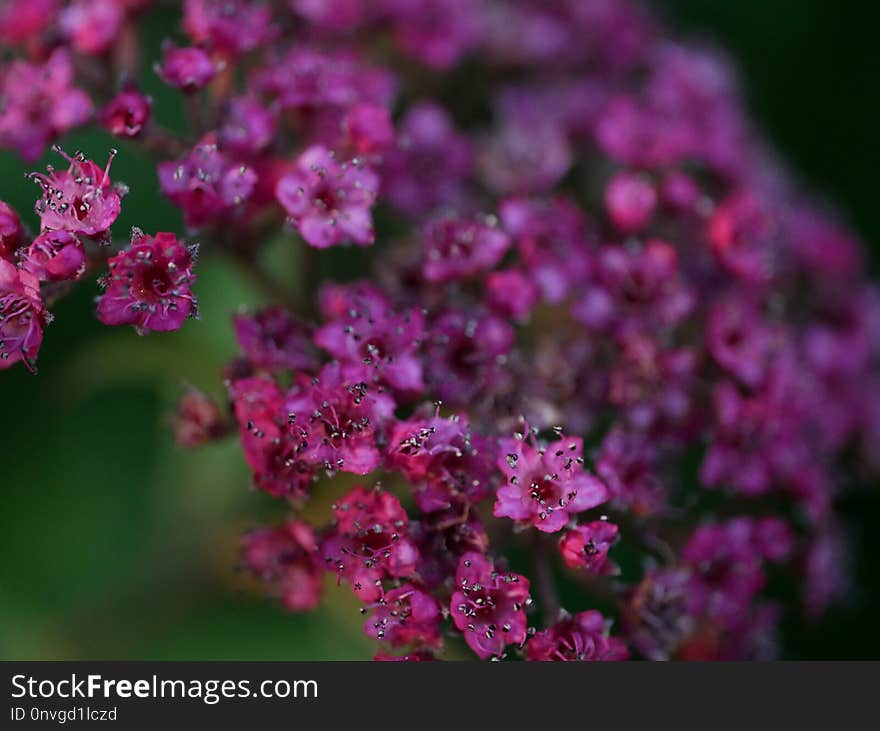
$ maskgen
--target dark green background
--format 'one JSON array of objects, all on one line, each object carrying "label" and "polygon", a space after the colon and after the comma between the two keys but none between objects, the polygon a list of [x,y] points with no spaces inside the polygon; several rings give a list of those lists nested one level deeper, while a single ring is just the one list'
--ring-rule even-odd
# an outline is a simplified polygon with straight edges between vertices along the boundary
[{"label": "dark green background", "polygon": [[[0,659],[94,658],[293,659],[369,658],[373,646],[360,633],[361,618],[347,590],[327,592],[332,599],[318,615],[288,616],[250,591],[234,569],[239,532],[281,512],[270,499],[248,491],[248,472],[234,440],[189,454],[172,445],[167,421],[182,383],[192,383],[218,394],[220,368],[234,351],[228,316],[236,304],[260,302],[260,294],[225,262],[205,256],[198,269],[202,319],[173,334],[140,338],[131,330],[103,328],[93,317],[94,286],[87,281],[55,308],[56,322],[48,329],[37,378],[18,368],[0,374],[4,437],[0,443]],[[880,4],[850,0],[668,0],[658,3],[674,25],[726,47],[741,66],[751,109],[773,143],[812,189],[833,199],[867,242],[880,242],[880,223],[876,203],[880,148],[877,139]],[[880,633],[877,629],[880,543],[878,498],[876,492],[849,496],[840,505],[854,538],[855,593],[849,605],[834,611],[818,626],[790,625],[785,630],[788,657],[880,657]],[[149,230],[182,230],[179,214],[157,194],[153,167],[133,149],[123,145],[113,176],[132,185],[115,232],[137,225]],[[24,166],[12,155],[0,152],[0,197],[27,212],[37,192],[21,175],[44,164]],[[151,80],[158,119],[171,127],[183,124],[176,97]],[[74,137],[66,146],[99,158],[115,143],[95,132]],[[147,46],[155,49],[172,18],[160,17],[148,27]]]}]

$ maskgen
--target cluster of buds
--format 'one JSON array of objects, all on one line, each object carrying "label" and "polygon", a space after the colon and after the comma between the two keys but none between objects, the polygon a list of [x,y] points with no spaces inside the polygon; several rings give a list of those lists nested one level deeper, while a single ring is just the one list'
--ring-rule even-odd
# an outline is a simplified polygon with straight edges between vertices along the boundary
[{"label": "cluster of buds", "polygon": [[[111,133],[158,155],[157,184],[211,256],[227,256],[263,285],[276,304],[256,312],[241,308],[232,323],[240,350],[222,374],[230,415],[198,390],[185,394],[175,420],[178,441],[190,447],[237,432],[255,487],[277,498],[291,514],[242,538],[242,562],[290,612],[320,607],[325,574],[348,586],[364,605],[365,633],[379,643],[377,659],[425,660],[468,652],[482,659],[573,660],[773,657],[783,617],[820,614],[843,590],[845,535],[835,519],[834,498],[860,471],[880,468],[880,292],[865,279],[858,239],[786,178],[748,122],[730,65],[713,51],[673,40],[638,2],[597,0],[398,0],[184,1],[180,26],[189,46],[166,45],[147,61],[183,98],[191,129],[177,135],[152,123],[152,101],[119,72],[139,59],[138,26],[150,0],[8,0],[0,11],[0,39],[19,55],[0,68],[0,145],[31,161],[68,130],[95,120]],[[133,325],[139,333],[175,330],[196,313],[194,251],[173,233],[135,234],[116,251],[111,233],[124,193],[105,170],[78,153],[65,171],[38,174],[40,234],[31,239],[15,211],[0,202],[0,367],[35,363],[52,298],[93,270],[104,287],[96,313],[106,325]],[[304,276],[290,283],[261,268],[261,248],[281,232],[296,251]],[[327,248],[352,256],[356,277],[322,278]],[[317,491],[334,494],[328,521],[312,525],[299,512]],[[799,589],[783,595],[773,581],[779,575]],[[340,489],[340,473],[356,475],[361,484]],[[120,74],[118,93],[99,86]]]}]

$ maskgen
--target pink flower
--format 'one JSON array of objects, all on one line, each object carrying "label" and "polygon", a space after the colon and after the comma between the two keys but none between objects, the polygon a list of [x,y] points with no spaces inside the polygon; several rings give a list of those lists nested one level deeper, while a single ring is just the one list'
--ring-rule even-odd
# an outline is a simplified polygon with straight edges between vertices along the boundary
[{"label": "pink flower", "polygon": [[26,248],[20,252],[21,268],[31,273],[40,280],[52,282],[77,279],[86,271],[86,255],[81,241],[72,233],[62,230],[55,231],[49,230],[42,233]]},{"label": "pink flower", "polygon": [[539,121],[526,121],[516,119],[504,123],[501,129],[490,137],[485,146],[481,161],[481,167],[484,178],[491,189],[500,194],[521,194],[540,193],[552,189],[566,174],[572,163],[572,151],[565,132],[558,126],[543,119]]},{"label": "pink flower", "polygon": [[558,532],[573,515],[600,505],[608,499],[608,490],[598,479],[583,470],[583,440],[575,437],[564,437],[545,446],[538,446],[534,440],[507,438],[500,440],[498,465],[507,480],[499,489],[493,513],[496,517],[507,517],[534,527],[543,532]]},{"label": "pink flower", "polygon": [[258,0],[186,0],[184,4],[183,27],[193,42],[207,45],[228,55],[235,56],[252,51],[271,39],[274,33],[271,23],[271,9],[268,3]]},{"label": "pink flower", "polygon": [[0,257],[11,261],[12,257],[15,252],[23,242],[23,230],[20,219],[16,211],[7,203],[0,199]]},{"label": "pink flower", "polygon": [[303,497],[314,478],[315,468],[302,460],[303,442],[309,433],[298,427],[289,426],[284,409],[284,396],[275,382],[267,377],[260,376],[237,379],[229,388],[244,454],[253,474],[255,486],[274,496],[285,496],[295,499]]},{"label": "pink flower", "polygon": [[242,96],[231,99],[225,111],[224,121],[219,131],[219,139],[225,147],[244,153],[255,153],[263,150],[270,145],[275,135],[277,124],[275,114],[254,97]]},{"label": "pink flower", "polygon": [[406,394],[420,393],[424,388],[422,366],[418,352],[424,333],[424,316],[418,308],[395,313],[386,297],[371,287],[326,285],[321,295],[325,299],[330,296],[329,290],[333,289],[332,298],[344,300],[339,316],[334,317],[314,333],[314,342],[341,362],[362,367],[365,373],[373,373],[372,381],[384,383],[399,392]]},{"label": "pink flower", "polygon": [[605,246],[599,253],[593,269],[593,286],[587,288],[572,310],[573,316],[588,328],[594,330],[610,329],[622,332],[675,324],[684,318],[693,308],[694,298],[681,273],[678,252],[672,245],[660,240],[652,239],[639,246]]},{"label": "pink flower", "polygon": [[364,382],[360,371],[333,362],[324,366],[315,378],[302,373],[285,397],[285,407],[291,428],[303,431],[302,459],[307,463],[329,471],[342,471],[362,476],[378,468],[381,458],[378,441],[384,423],[393,415],[394,401],[390,396]]},{"label": "pink flower", "polygon": [[340,110],[350,108],[359,103],[365,103],[389,106],[393,96],[394,78],[388,71],[374,67],[354,53],[342,51],[328,52],[301,44],[295,44],[291,49],[256,72],[252,86],[274,98],[283,109],[320,110]]},{"label": "pink flower", "polygon": [[417,584],[405,584],[386,593],[372,606],[372,616],[365,621],[364,630],[368,636],[387,642],[393,647],[412,646],[422,649],[438,649],[442,644],[440,629],[441,612],[438,602],[426,591]]},{"label": "pink flower", "polygon": [[106,325],[134,325],[139,334],[178,330],[187,318],[197,316],[197,305],[191,287],[195,280],[193,269],[197,249],[180,244],[173,233],[161,233],[151,236],[135,231],[129,248],[108,259],[109,275],[104,279],[105,290],[98,302],[98,318]]},{"label": "pink flower", "polygon": [[425,359],[426,383],[430,391],[452,406],[474,405],[491,393],[492,389],[506,382],[511,373],[505,368],[515,340],[515,330],[508,322],[495,316],[463,309],[444,311],[429,324]]},{"label": "pink flower", "polygon": [[343,121],[345,132],[351,146],[358,155],[370,155],[384,152],[395,142],[395,132],[390,113],[387,107],[380,105],[363,103],[356,105],[349,109]]},{"label": "pink flower", "polygon": [[175,441],[178,445],[190,449],[198,447],[222,435],[225,431],[226,427],[224,419],[216,402],[203,392],[190,386],[177,403],[173,423]]},{"label": "pink flower", "polygon": [[312,146],[303,152],[296,161],[295,168],[281,177],[276,187],[275,195],[306,242],[315,248],[326,248],[340,243],[353,242],[363,246],[373,244],[374,234],[371,211],[378,192],[379,180],[375,173],[356,158],[348,162],[338,162],[333,153],[323,146]]},{"label": "pink flower", "polygon": [[17,270],[15,266],[4,259],[0,259],[0,370],[5,370],[21,360],[30,371],[35,371],[35,363],[42,341],[44,327],[48,324],[50,317],[44,307],[40,294],[39,283],[34,275],[23,270]]},{"label": "pink flower", "polygon": [[76,50],[84,54],[99,55],[109,50],[118,36],[125,17],[124,7],[116,0],[76,0],[61,11],[59,21],[62,31]]},{"label": "pink flower", "polygon": [[638,430],[629,431],[617,425],[604,437],[596,464],[596,472],[608,488],[612,505],[631,511],[636,516],[651,515],[663,508],[667,495],[662,482],[656,471],[658,449],[655,441]]},{"label": "pink flower", "polygon": [[527,320],[538,298],[538,289],[530,277],[522,271],[515,269],[490,272],[486,279],[487,301],[488,306],[499,315],[522,321]]},{"label": "pink flower", "polygon": [[410,108],[400,122],[396,146],[386,154],[383,169],[383,194],[394,207],[411,216],[419,216],[465,201],[467,192],[466,180],[472,172],[474,156],[472,144],[465,135],[456,131],[453,121],[445,109],[430,102],[420,102]]},{"label": "pink flower", "polygon": [[161,64],[156,67],[156,71],[166,83],[185,92],[193,92],[206,86],[214,77],[219,69],[209,54],[200,47],[175,47],[167,44],[163,51],[163,59]]},{"label": "pink flower", "polygon": [[115,136],[121,138],[135,138],[141,133],[150,120],[152,105],[152,100],[139,91],[135,86],[131,85],[126,87],[115,96],[102,110],[100,114],[100,119],[102,126]]},{"label": "pink flower", "polygon": [[237,342],[247,360],[256,368],[271,370],[282,369],[303,370],[311,368],[315,361],[315,355],[311,346],[309,327],[297,319],[280,306],[276,305],[265,308],[252,315],[248,314],[239,314],[232,318]]},{"label": "pink flower", "polygon": [[209,133],[182,160],[159,163],[158,170],[160,187],[163,193],[183,210],[186,225],[190,228],[198,228],[223,217],[233,211],[251,196],[257,181],[256,174],[251,167],[233,161],[218,149],[215,136]]},{"label": "pink flower", "polygon": [[583,212],[568,198],[559,197],[551,199],[532,198],[512,198],[504,201],[500,207],[500,216],[504,230],[510,234],[526,269],[537,287],[543,300],[552,303],[558,303],[566,299],[574,288],[582,286],[582,282],[588,275],[591,267],[590,232]]},{"label": "pink flower", "polygon": [[625,644],[620,639],[608,636],[606,622],[598,611],[585,611],[570,617],[566,617],[547,629],[537,633],[529,641],[525,649],[526,659],[532,661],[619,661],[628,659],[629,655]]},{"label": "pink flower", "polygon": [[405,578],[412,574],[418,562],[418,550],[409,535],[407,516],[398,499],[389,492],[357,486],[334,505],[335,527],[322,543],[320,550],[328,567],[336,572],[339,578],[348,580],[357,596],[365,602],[374,602],[380,599],[383,593],[381,582],[384,577]]},{"label": "pink flower", "polygon": [[614,225],[622,232],[633,233],[642,229],[650,222],[657,204],[657,196],[654,186],[646,176],[626,171],[615,174],[609,182],[605,191],[605,206],[609,217]]},{"label": "pink flower", "polygon": [[279,527],[256,529],[242,537],[242,556],[245,567],[261,579],[280,600],[286,609],[296,612],[310,611],[320,603],[322,579],[322,571],[317,562],[318,541],[310,525],[300,520],[289,520]]},{"label": "pink flower", "polygon": [[615,573],[617,568],[608,558],[608,551],[616,541],[618,534],[618,525],[602,520],[580,525],[567,531],[560,542],[560,552],[566,565],[575,569],[585,569],[590,572],[599,575]]},{"label": "pink flower", "polygon": [[503,656],[505,645],[513,644],[520,645],[525,642],[527,635],[525,608],[530,602],[528,578],[516,573],[499,573],[489,559],[479,553],[469,552],[461,556],[455,576],[455,589],[450,601],[450,613],[456,628],[463,632],[465,641],[481,659]]},{"label": "pink flower", "polygon": [[0,147],[16,149],[23,158],[31,161],[37,159],[51,142],[69,130],[87,122],[93,110],[91,101],[86,93],[73,86],[74,72],[72,61],[67,49],[57,48],[43,64],[33,64],[23,60],[14,60],[0,72]]},{"label": "pink flower", "polygon": [[402,50],[431,67],[445,70],[454,64],[479,41],[478,14],[467,0],[381,0],[380,4],[389,18],[395,39]]},{"label": "pink flower", "polygon": [[422,233],[423,258],[422,275],[430,282],[447,282],[476,275],[494,267],[501,259],[511,243],[508,235],[498,227],[493,216],[468,220],[445,218],[430,223]]},{"label": "pink flower", "polygon": [[58,0],[8,0],[0,5],[0,39],[11,46],[22,46],[39,41],[40,37],[57,16],[58,10]]},{"label": "pink flower", "polygon": [[96,163],[87,159],[80,153],[71,158],[59,148],[54,149],[70,163],[67,171],[55,171],[50,165],[47,169],[49,174],[31,173],[30,178],[36,181],[43,191],[43,197],[36,205],[43,229],[68,231],[74,234],[100,238],[106,235],[121,211],[121,195],[111,184],[109,173],[116,151],[111,151],[107,164],[103,170]]},{"label": "pink flower", "polygon": [[706,232],[709,244],[722,267],[745,281],[762,282],[770,278],[774,265],[774,246],[772,241],[771,218],[758,197],[749,190],[732,192],[720,203],[707,223]]},{"label": "pink flower", "polygon": [[416,503],[424,513],[458,509],[462,505],[473,505],[491,495],[494,483],[494,463],[497,450],[493,441],[472,433],[466,415],[456,415],[447,419],[436,416],[426,419],[415,418],[396,423],[389,436],[386,451],[389,466],[400,471],[413,485]]},{"label": "pink flower", "polygon": [[708,349],[719,365],[750,387],[758,387],[764,377],[772,347],[772,332],[753,303],[746,298],[730,298],[717,302],[709,311],[706,329],[706,340]]}]

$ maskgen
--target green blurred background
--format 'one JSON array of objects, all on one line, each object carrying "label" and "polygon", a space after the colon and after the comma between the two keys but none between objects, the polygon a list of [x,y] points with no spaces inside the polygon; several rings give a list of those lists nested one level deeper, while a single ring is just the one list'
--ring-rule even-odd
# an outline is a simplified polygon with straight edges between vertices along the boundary
[{"label": "green blurred background", "polygon": [[[170,413],[184,383],[220,395],[219,371],[235,350],[228,315],[240,304],[259,304],[263,296],[225,262],[206,255],[199,264],[197,289],[203,316],[177,333],[140,338],[130,329],[103,328],[93,317],[94,286],[87,281],[53,309],[57,321],[48,329],[37,378],[18,368],[0,374],[0,398],[5,432],[0,444],[0,659],[367,659],[374,646],[360,634],[361,617],[348,591],[328,591],[324,609],[315,615],[292,616],[256,594],[235,570],[238,536],[244,530],[282,515],[280,506],[248,489],[249,475],[235,439],[188,453],[174,446],[169,429]],[[880,242],[880,218],[876,214],[877,172],[880,166],[877,29],[880,25],[880,4],[853,0],[663,0],[656,3],[671,22],[689,34],[716,41],[739,62],[752,111],[770,139],[809,186],[834,200],[867,242]],[[840,507],[855,541],[853,599],[816,626],[792,622],[785,629],[786,657],[880,657],[880,632],[876,628],[880,597],[880,576],[875,563],[880,554],[880,491],[845,497]],[[118,235],[136,224],[150,230],[183,231],[179,213],[158,195],[153,165],[125,144],[114,165],[114,177],[132,186],[115,229]],[[0,196],[23,212],[31,210],[37,189],[21,177],[27,169],[41,169],[49,158],[25,167],[14,155],[0,151]],[[159,122],[173,128],[184,124],[177,97],[161,87],[145,62],[144,76]],[[85,133],[64,143],[98,160],[117,143],[98,133]],[[155,49],[175,20],[159,13],[147,29],[146,47]]]}]

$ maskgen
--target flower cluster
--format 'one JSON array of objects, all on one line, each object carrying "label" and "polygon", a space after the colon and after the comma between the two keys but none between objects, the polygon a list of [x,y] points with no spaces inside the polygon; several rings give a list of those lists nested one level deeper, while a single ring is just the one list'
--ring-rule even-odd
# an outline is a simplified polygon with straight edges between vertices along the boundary
[{"label": "flower cluster", "polygon": [[[231,324],[240,350],[222,374],[229,411],[194,388],[183,396],[174,421],[177,440],[190,448],[237,432],[256,488],[282,501],[292,513],[274,527],[258,527],[242,538],[242,564],[291,612],[318,608],[325,574],[348,586],[364,605],[364,632],[380,644],[377,659],[424,659],[469,653],[483,659],[588,660],[773,657],[784,616],[820,613],[845,586],[833,499],[861,466],[876,469],[880,435],[880,293],[865,279],[857,239],[780,171],[744,114],[735,76],[725,60],[710,50],[670,39],[646,10],[630,0],[294,0],[288,3],[188,0],[182,4],[183,45],[167,43],[147,60],[163,82],[179,91],[190,129],[179,134],[156,126],[151,101],[127,75],[113,91],[105,80],[138,57],[130,42],[149,0],[8,2],[0,9],[0,36],[19,56],[0,67],[0,145],[31,161],[68,130],[95,120],[109,132],[158,156],[157,183],[211,256],[226,256],[264,287],[273,304],[257,311],[240,304]],[[99,320],[145,332],[177,330],[196,313],[195,250],[172,233],[133,232],[130,244],[116,247],[111,231],[126,191],[105,169],[78,153],[64,170],[37,174],[39,233],[33,237],[14,209],[0,201],[0,369],[20,361],[33,370],[52,303],[74,281],[95,273],[104,289],[96,307]],[[298,281],[264,268],[263,245],[280,239],[297,254]],[[300,513],[316,492],[333,497],[332,517],[314,524]],[[348,274],[327,277],[327,262],[349,258]]]}]

